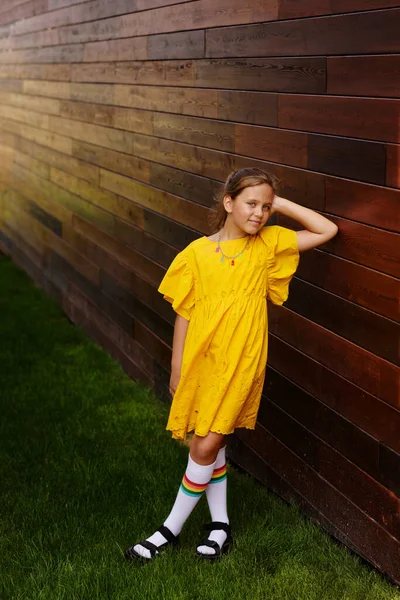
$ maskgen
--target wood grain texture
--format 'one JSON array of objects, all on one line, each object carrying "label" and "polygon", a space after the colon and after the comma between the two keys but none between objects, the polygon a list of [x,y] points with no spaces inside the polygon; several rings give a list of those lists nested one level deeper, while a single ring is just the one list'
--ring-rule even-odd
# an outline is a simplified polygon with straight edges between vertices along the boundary
[{"label": "wood grain texture", "polygon": [[[271,334],[270,341],[267,375],[264,390],[265,395],[272,398],[276,398],[275,402],[279,404],[278,397],[284,402],[284,394],[288,394],[294,397],[300,397],[304,391],[316,398],[375,439],[381,440],[390,447],[398,451],[400,447],[400,441],[398,435],[398,429],[400,422],[400,411],[394,407],[352,383],[291,345]],[[272,391],[270,387],[278,389]]]},{"label": "wood grain texture", "polygon": [[264,91],[322,93],[326,91],[326,64],[325,59],[319,58],[298,58],[283,59],[267,59],[207,60],[195,62],[195,85],[203,87],[218,88],[241,89]]},{"label": "wood grain texture", "polygon": [[391,55],[367,56],[329,57],[327,60],[327,93],[337,95],[369,96],[395,98],[400,96],[400,56],[396,54]]},{"label": "wood grain texture", "polygon": [[291,284],[290,296],[285,306],[294,311],[351,341],[377,355],[400,366],[399,346],[400,332],[400,325],[393,321],[380,316],[347,300],[342,299],[333,294],[295,278]]},{"label": "wood grain texture", "polygon": [[302,254],[297,274],[298,277],[334,294],[351,301],[376,313],[387,317],[397,322],[400,320],[398,305],[400,294],[400,281],[394,278],[369,268],[362,266],[320,250]]},{"label": "wood grain texture", "polygon": [[399,143],[400,132],[393,127],[394,123],[400,121],[400,104],[397,100],[383,99],[345,98],[316,96],[280,95],[278,106],[278,125],[284,128],[339,135],[350,137]]},{"label": "wood grain texture", "polygon": [[272,303],[269,307],[269,327],[271,333],[290,344],[302,352],[358,386],[369,393],[391,404],[400,409],[400,399],[398,391],[399,375],[399,369],[390,363],[374,355],[345,339],[329,331],[317,324],[287,309],[277,308]]},{"label": "wood grain texture", "polygon": [[394,231],[400,232],[400,220],[398,219],[400,203],[400,192],[380,186],[367,185],[357,182],[334,178],[325,178],[325,184],[326,202],[325,207],[328,213],[334,214],[355,221]]},{"label": "wood grain texture", "polygon": [[[322,55],[376,53],[394,53],[399,51],[400,43],[397,33],[400,9],[393,9],[376,12],[367,12],[329,17],[321,17],[316,28],[314,19],[307,19],[259,24],[208,30],[206,34],[206,56],[210,58],[231,57],[285,56],[300,55]],[[340,29],[341,35],[336,35]]]}]

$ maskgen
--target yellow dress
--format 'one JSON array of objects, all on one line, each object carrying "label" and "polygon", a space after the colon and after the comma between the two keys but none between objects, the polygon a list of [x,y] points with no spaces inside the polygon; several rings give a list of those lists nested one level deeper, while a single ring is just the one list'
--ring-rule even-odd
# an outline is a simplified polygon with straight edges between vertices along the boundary
[{"label": "yellow dress", "polygon": [[[209,431],[227,434],[240,427],[254,429],[265,377],[268,341],[267,297],[275,304],[281,305],[288,297],[289,284],[298,265],[299,257],[296,232],[280,226],[267,226],[251,237],[249,244],[241,257],[236,258],[232,267],[230,258],[221,263],[221,253],[216,252],[218,242],[212,242],[205,236],[195,240],[176,256],[166,273],[158,289],[177,313],[189,321],[182,360],[180,380],[174,395],[166,429],[172,431],[172,438],[186,439],[187,433],[193,431],[200,436],[206,436]],[[221,247],[226,255],[234,256],[244,248],[247,238],[221,241]]]}]

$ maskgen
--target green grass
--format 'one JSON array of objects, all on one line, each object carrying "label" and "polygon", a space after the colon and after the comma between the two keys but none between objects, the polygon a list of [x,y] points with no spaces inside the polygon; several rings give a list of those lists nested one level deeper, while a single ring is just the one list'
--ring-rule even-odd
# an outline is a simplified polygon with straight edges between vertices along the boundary
[{"label": "green grass", "polygon": [[167,410],[154,396],[152,391],[128,378],[119,365],[67,320],[58,306],[31,283],[26,275],[0,254],[0,588],[0,599],[93,600],[225,599],[256,600],[400,600],[400,595],[392,584],[300,514],[246,475],[229,468],[229,510],[237,543],[235,549],[217,565],[199,562],[193,554],[202,523],[209,520],[205,498],[201,501],[182,532],[180,549],[165,553],[152,563],[142,567],[124,562],[123,549],[153,532],[162,522],[174,500],[187,459],[187,448],[171,440],[165,429]]}]

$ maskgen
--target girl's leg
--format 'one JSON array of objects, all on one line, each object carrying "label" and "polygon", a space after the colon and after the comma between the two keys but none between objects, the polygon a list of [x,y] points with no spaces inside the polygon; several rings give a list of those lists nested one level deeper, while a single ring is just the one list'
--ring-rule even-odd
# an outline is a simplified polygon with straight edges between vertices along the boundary
[{"label": "girl's leg", "polygon": [[[206,488],[213,474],[217,454],[224,436],[210,432],[206,437],[201,437],[194,435],[191,442],[188,464],[172,510],[163,525],[169,529],[176,536],[179,534],[185,522],[198,502]],[[158,531],[146,540],[158,547],[167,542],[166,538]],[[146,559],[150,559],[151,555],[150,551],[139,544],[134,546],[135,552]]]},{"label": "girl's leg", "polygon": [[[221,522],[229,524],[229,519],[227,513],[227,489],[226,466],[226,445],[219,450],[216,460],[213,475],[206,490],[206,495],[211,515],[212,522]],[[214,530],[209,534],[208,539],[217,542],[221,549],[227,537],[227,533],[223,530]],[[210,555],[215,554],[215,549],[200,544],[197,548],[198,553]]]}]

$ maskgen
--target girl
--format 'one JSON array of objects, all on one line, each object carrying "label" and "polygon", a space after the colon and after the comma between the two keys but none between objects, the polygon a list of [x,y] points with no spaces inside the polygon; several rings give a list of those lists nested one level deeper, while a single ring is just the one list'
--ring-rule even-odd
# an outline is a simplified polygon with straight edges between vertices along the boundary
[{"label": "girl", "polygon": [[[187,467],[172,511],[159,529],[150,537],[127,549],[125,553],[126,558],[150,561],[170,545],[175,543],[185,522],[205,491],[213,521],[204,527],[210,534],[198,544],[197,554],[204,559],[218,559],[230,549],[233,539],[227,513],[225,452],[226,436],[239,427],[254,429],[264,381],[267,355],[267,296],[275,304],[280,305],[287,299],[289,285],[298,265],[299,253],[319,246],[336,235],[338,226],[319,214],[276,195],[277,180],[268,173],[256,168],[236,170],[228,177],[217,205],[214,225],[215,235],[198,238],[178,254],[170,266],[158,289],[177,313],[174,331],[170,386],[170,392],[173,397],[167,428],[175,439],[186,439],[187,432],[194,432],[191,441]],[[277,212],[296,220],[305,228],[297,232],[278,226],[264,227],[271,215]]]}]

